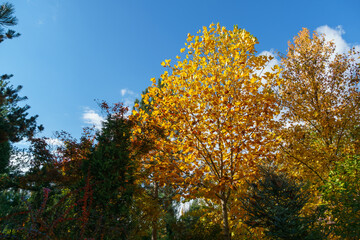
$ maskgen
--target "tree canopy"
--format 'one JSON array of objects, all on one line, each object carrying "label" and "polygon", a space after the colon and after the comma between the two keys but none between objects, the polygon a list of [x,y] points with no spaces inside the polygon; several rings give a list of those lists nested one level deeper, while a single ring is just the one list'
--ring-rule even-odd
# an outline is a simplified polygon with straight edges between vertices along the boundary
[{"label": "tree canopy", "polygon": [[237,27],[232,30],[213,24],[208,28],[204,27],[199,36],[188,35],[186,46],[187,50],[183,61],[178,61],[174,66],[169,59],[162,63],[164,67],[168,67],[171,72],[165,71],[161,78],[161,87],[157,86],[153,79],[153,86],[149,88],[144,100],[152,109],[151,114],[139,109],[139,116],[144,122],[161,126],[165,132],[166,138],[159,139],[157,147],[162,154],[161,160],[157,161],[160,166],[160,174],[183,188],[183,196],[193,198],[194,196],[204,198],[221,203],[223,210],[223,223],[225,234],[230,239],[228,213],[230,208],[229,201],[233,190],[239,188],[245,179],[256,176],[255,164],[271,154],[271,150],[277,143],[273,130],[277,124],[274,118],[280,111],[271,87],[278,77],[280,71],[262,73],[270,59],[266,56],[256,56],[255,45],[258,41],[250,33]]}]

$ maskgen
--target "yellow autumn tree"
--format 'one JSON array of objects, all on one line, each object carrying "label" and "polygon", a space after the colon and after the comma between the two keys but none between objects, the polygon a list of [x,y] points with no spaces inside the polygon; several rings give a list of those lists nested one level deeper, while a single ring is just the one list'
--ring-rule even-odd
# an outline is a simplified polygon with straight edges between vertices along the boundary
[{"label": "yellow autumn tree", "polygon": [[360,117],[359,67],[356,62],[357,54],[353,49],[343,54],[336,54],[334,43],[326,41],[324,37],[315,33],[311,35],[307,29],[303,29],[294,39],[293,43],[289,42],[288,54],[282,57],[282,66],[284,70],[282,74],[283,81],[279,89],[279,95],[283,109],[282,120],[283,124],[282,135],[283,140],[282,148],[287,166],[291,166],[293,173],[307,180],[313,180],[317,182],[325,181],[331,168],[336,162],[341,161],[350,154],[359,154],[359,139],[353,137],[359,125]]},{"label": "yellow autumn tree", "polygon": [[270,58],[266,56],[256,56],[255,45],[258,40],[248,32],[235,26],[232,31],[218,25],[211,24],[209,28],[205,27],[198,32],[198,36],[188,35],[186,48],[179,50],[184,55],[183,60],[177,55],[178,62],[172,66],[170,59],[161,64],[168,69],[161,77],[162,88],[157,85],[155,79],[147,94],[143,96],[145,103],[150,105],[151,115],[139,108],[133,115],[139,118],[143,124],[161,126],[165,137],[156,139],[157,148],[144,158],[144,164],[151,166],[156,161],[156,171],[154,175],[161,184],[170,183],[176,185],[181,191],[182,197],[189,198],[202,198],[218,204],[222,210],[222,223],[226,239],[231,239],[231,227],[229,221],[232,205],[230,201],[232,194],[243,186],[245,179],[249,179],[256,175],[256,165],[273,152],[273,147],[277,142],[271,129],[278,123],[273,119],[279,112],[274,93],[270,89],[270,85],[275,82],[279,75],[279,70],[276,66],[273,73],[263,72]]}]

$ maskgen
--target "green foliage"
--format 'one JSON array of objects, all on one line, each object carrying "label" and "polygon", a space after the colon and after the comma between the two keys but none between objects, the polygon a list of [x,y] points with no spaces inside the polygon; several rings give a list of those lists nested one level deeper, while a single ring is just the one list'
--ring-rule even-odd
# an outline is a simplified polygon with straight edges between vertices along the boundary
[{"label": "green foliage", "polygon": [[[27,111],[30,107],[27,105],[21,107],[17,104],[22,101],[28,99],[25,97],[20,97],[18,94],[22,87],[23,86],[13,87],[8,81],[13,75],[4,74],[0,78],[0,143],[7,141],[16,142],[20,141],[25,137],[32,137],[36,130],[43,130],[42,126],[37,127],[36,122],[37,115],[29,118]],[[5,33],[6,27],[17,25],[17,20],[14,14],[13,4],[5,3],[0,6],[0,42],[7,38],[7,40],[21,35],[10,29]]]},{"label": "green foliage", "polygon": [[335,234],[339,236],[343,239],[356,239],[360,234],[360,160],[360,156],[350,156],[342,162],[337,163],[333,170],[329,173],[329,178],[322,188],[323,198],[328,204],[332,217],[335,222],[334,229]]},{"label": "green foliage", "polygon": [[95,221],[88,223],[90,228],[96,229],[97,228],[102,229],[97,233],[94,232],[89,236],[94,237],[105,234],[109,237],[105,239],[126,239],[131,229],[131,222],[129,218],[129,210],[131,206],[134,189],[134,170],[135,166],[134,157],[130,148],[132,142],[130,142],[132,122],[125,117],[127,109],[120,104],[115,104],[114,107],[110,107],[104,102],[101,107],[107,112],[107,118],[103,125],[102,131],[97,134],[96,139],[97,143],[92,151],[88,161],[85,161],[84,170],[88,170],[88,176],[92,191],[92,203],[90,215]]},{"label": "green foliage", "polygon": [[20,36],[20,34],[15,32],[14,30],[10,29],[7,29],[7,27],[16,25],[17,23],[17,18],[13,15],[14,13],[14,8],[12,4],[8,3],[5,3],[0,6],[0,42],[4,41],[4,39],[12,39],[12,38]]},{"label": "green foliage", "polygon": [[[0,238],[10,238],[17,236],[24,223],[28,217],[29,212],[25,204],[25,199],[29,197],[29,193],[25,190],[21,189],[21,184],[20,180],[21,176],[19,166],[10,166],[10,157],[14,150],[11,144],[20,141],[25,138],[32,138],[37,130],[41,131],[43,127],[36,124],[37,115],[29,117],[27,112],[30,107],[28,105],[20,106],[19,103],[27,99],[26,97],[20,97],[19,92],[22,88],[22,86],[13,87],[8,80],[14,75],[4,75],[0,76],[0,192]],[[17,24],[17,20],[14,14],[13,4],[5,3],[0,6],[0,42],[20,36],[20,34],[8,28]],[[21,237],[24,239],[27,237]]]},{"label": "green foliage", "polygon": [[[8,75],[6,74],[1,76],[0,81],[0,143],[7,141],[18,142],[25,136],[32,135],[36,129],[36,120],[37,116],[26,118],[28,114],[26,112],[29,108],[29,106],[19,107],[18,103],[26,99],[26,97],[19,97],[18,92],[21,90],[22,86],[15,88],[9,84],[9,79],[14,75]],[[9,39],[19,36],[19,34],[12,30],[8,30],[5,34],[4,32],[8,26],[13,26],[17,24],[17,20],[14,15],[14,9],[12,4],[7,3],[0,5],[0,42],[7,38]]]},{"label": "green foliage", "polygon": [[[103,108],[109,113],[101,131],[94,136],[85,134],[79,143],[63,134],[65,144],[54,153],[47,143],[45,138],[32,138],[30,168],[26,174],[20,177],[19,187],[27,190],[29,195],[26,200],[27,210],[22,221],[16,223],[10,234],[18,237],[22,236],[38,238],[47,238],[60,237],[64,239],[83,239],[89,237],[100,239],[127,239],[129,233],[133,227],[130,217],[130,211],[135,184],[133,175],[135,165],[134,160],[136,156],[130,147],[131,128],[133,123],[125,117],[126,109],[119,104],[112,108],[104,104]],[[8,219],[15,220],[12,216],[4,216]]]},{"label": "green foliage", "polygon": [[11,147],[9,142],[7,141],[3,142],[0,142],[0,175],[8,172],[8,169],[10,158]]},{"label": "green foliage", "polygon": [[302,210],[310,198],[310,193],[305,190],[305,185],[292,179],[283,173],[276,173],[274,167],[261,167],[258,167],[262,177],[254,183],[248,183],[249,187],[247,195],[244,199],[240,199],[243,208],[246,212],[247,216],[245,222],[249,227],[254,228],[260,227],[265,229],[264,234],[273,239],[321,239],[320,235],[315,231],[310,231],[311,225],[310,218],[302,217]]},{"label": "green foliage", "polygon": [[0,196],[0,238],[5,237],[3,238],[9,237],[11,240],[11,237],[27,217],[27,208],[23,200],[26,195],[27,194],[18,190],[11,190],[1,191]]},{"label": "green foliage", "polygon": [[22,87],[23,86],[19,86],[15,88],[9,83],[8,79],[12,77],[12,75],[2,75],[0,81],[0,142],[8,141],[14,142],[18,142],[25,137],[32,137],[37,130],[43,130],[43,125],[37,126],[36,121],[37,115],[29,117],[27,111],[30,107],[26,105],[22,107],[18,103],[28,98],[24,97],[20,97],[18,94]]},{"label": "green foliage", "polygon": [[207,209],[198,201],[194,200],[190,206],[189,210],[182,215],[178,221],[175,230],[174,239],[189,240],[215,240],[222,239],[222,230],[221,226],[217,224],[211,223],[211,220],[206,218],[205,215],[207,213]]},{"label": "green foliage", "polygon": [[[27,118],[28,113],[25,112],[31,107],[27,105],[23,107],[18,106],[18,103],[28,98],[24,97],[19,97],[18,92],[22,89],[22,85],[15,88],[9,84],[9,79],[14,75],[9,75],[5,74],[0,77],[0,143],[6,141],[17,142],[26,137],[31,137],[37,128],[36,121],[37,116]],[[5,3],[0,6],[0,43],[5,39],[12,39],[21,35],[10,29],[5,33],[6,28],[9,26],[13,26],[17,24],[17,19],[14,15],[14,8],[12,4]],[[38,129],[42,130],[44,128],[40,125]]]}]

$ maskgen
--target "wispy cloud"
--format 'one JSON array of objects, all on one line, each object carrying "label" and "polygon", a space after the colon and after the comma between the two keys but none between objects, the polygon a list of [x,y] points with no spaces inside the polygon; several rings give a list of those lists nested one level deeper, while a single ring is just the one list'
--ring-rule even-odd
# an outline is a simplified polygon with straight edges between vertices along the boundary
[{"label": "wispy cloud", "polygon": [[100,130],[102,126],[102,122],[104,121],[104,118],[102,117],[96,112],[93,109],[87,108],[86,107],[82,116],[83,121],[87,124],[89,124],[93,126],[95,126],[95,128]]},{"label": "wispy cloud", "polygon": [[120,90],[121,96],[129,95],[134,96],[132,95],[136,95],[134,92],[126,88]]},{"label": "wispy cloud", "polygon": [[130,108],[133,106],[135,99],[139,96],[135,92],[126,88],[124,88],[120,90],[120,93],[122,97],[121,101],[123,102],[124,106],[126,106]]}]

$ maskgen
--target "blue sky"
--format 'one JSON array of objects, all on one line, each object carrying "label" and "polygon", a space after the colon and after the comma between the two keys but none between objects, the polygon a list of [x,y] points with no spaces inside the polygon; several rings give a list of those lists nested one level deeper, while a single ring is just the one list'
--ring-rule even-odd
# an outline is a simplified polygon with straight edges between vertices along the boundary
[{"label": "blue sky", "polygon": [[257,48],[257,52],[270,51],[286,52],[287,44],[304,26],[312,31],[316,29],[331,36],[339,46],[339,53],[350,47],[360,45],[360,1],[341,0],[285,1],[218,1],[212,0],[200,1],[110,0],[105,1],[95,0],[15,0],[10,2],[14,4],[19,23],[14,29],[23,35],[18,38],[0,43],[0,74],[15,74],[11,81],[13,85],[24,85],[21,95],[30,98],[25,102],[31,106],[30,113],[39,115],[38,122],[44,124],[45,130],[42,135],[49,137],[57,130],[64,130],[76,137],[80,136],[83,127],[100,120],[98,107],[94,99],[105,100],[111,103],[122,102],[130,105],[150,83],[150,79],[159,77],[164,70],[160,63],[165,59],[174,59],[184,45],[187,33],[195,34],[202,26],[218,22],[229,29],[235,25],[244,28],[258,38],[260,43]]}]

